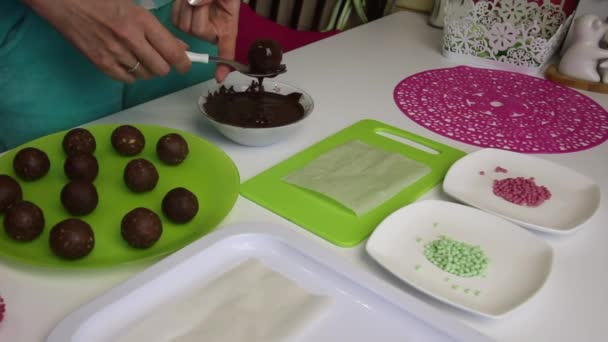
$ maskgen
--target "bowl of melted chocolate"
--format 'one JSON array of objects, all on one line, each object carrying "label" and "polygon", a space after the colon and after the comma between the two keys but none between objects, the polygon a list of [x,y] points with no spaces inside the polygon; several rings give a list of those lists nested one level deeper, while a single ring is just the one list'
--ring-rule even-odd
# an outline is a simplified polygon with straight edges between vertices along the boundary
[{"label": "bowl of melted chocolate", "polygon": [[305,120],[311,113],[314,105],[311,96],[295,87],[275,81],[265,80],[262,87],[255,81],[226,81],[223,85],[207,85],[199,101],[199,108],[203,114],[219,132],[231,140],[246,146],[267,146],[282,140],[294,134]]},{"label": "bowl of melted chocolate", "polygon": [[[287,84],[277,82],[272,78],[249,79],[245,78],[238,79],[235,77],[221,85],[211,82],[204,84],[203,94],[199,100],[199,109],[218,131],[228,138],[240,144],[250,146],[265,146],[273,144],[294,134],[301,124],[312,112],[314,105],[311,96],[302,90]],[[282,53],[278,44],[270,40],[259,40],[252,45],[249,52],[249,63],[251,68],[266,73],[272,73],[272,68],[279,70],[286,67],[281,64]]]}]

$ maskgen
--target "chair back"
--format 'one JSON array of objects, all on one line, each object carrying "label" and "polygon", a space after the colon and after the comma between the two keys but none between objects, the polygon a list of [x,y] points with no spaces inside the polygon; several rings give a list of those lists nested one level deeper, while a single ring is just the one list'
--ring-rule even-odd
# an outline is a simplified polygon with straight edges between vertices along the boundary
[{"label": "chair back", "polygon": [[258,15],[262,16],[282,25],[298,30],[307,31],[320,31],[329,21],[332,10],[339,0],[251,0],[245,1]]}]

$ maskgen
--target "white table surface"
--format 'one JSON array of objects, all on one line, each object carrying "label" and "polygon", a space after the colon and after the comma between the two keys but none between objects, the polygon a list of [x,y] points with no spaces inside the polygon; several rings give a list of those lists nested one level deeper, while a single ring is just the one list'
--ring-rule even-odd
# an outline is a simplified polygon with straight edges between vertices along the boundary
[{"label": "white table surface", "polygon": [[[243,181],[312,144],[362,119],[372,118],[430,138],[469,152],[476,148],[437,135],[412,122],[400,112],[393,102],[393,88],[404,77],[428,69],[453,66],[440,55],[441,31],[428,27],[422,15],[402,12],[286,54],[285,61],[290,70],[278,80],[301,87],[311,94],[315,102],[314,114],[298,134],[287,141],[265,148],[247,148],[231,143],[221,136],[200,116],[195,103],[201,91],[198,85],[102,119],[98,123],[147,123],[167,126],[192,132],[214,143],[227,152],[237,165]],[[275,222],[304,234],[342,257],[395,287],[414,295],[424,302],[498,340],[511,341],[600,341],[608,338],[606,319],[608,304],[608,268],[602,263],[608,261],[608,231],[604,223],[608,221],[608,204],[604,201],[595,216],[575,235],[561,237],[539,236],[549,242],[555,250],[554,268],[547,283],[540,293],[509,316],[499,320],[482,319],[439,302],[402,283],[375,264],[365,252],[363,246],[347,249],[334,246],[241,197],[223,224],[243,222]],[[143,269],[150,264],[102,270],[81,272],[36,269],[0,260],[0,293],[7,301],[8,315],[0,325],[0,342],[42,341],[57,323],[68,313]],[[603,194],[608,188],[608,142],[592,149],[575,153],[540,156],[579,171],[595,179],[600,184]],[[585,93],[607,109],[608,95]],[[446,198],[437,187],[423,198]]]}]

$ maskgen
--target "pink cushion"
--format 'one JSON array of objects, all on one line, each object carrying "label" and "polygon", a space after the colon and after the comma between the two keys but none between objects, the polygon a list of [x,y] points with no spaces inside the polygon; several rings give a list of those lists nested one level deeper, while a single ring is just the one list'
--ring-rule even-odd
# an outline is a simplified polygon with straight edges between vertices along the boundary
[{"label": "pink cushion", "polygon": [[241,4],[239,23],[239,31],[237,40],[236,55],[236,60],[243,63],[247,63],[247,52],[251,44],[258,39],[273,39],[279,42],[283,48],[284,53],[336,34],[341,31],[322,32],[298,31],[281,25],[258,15],[246,4]]}]

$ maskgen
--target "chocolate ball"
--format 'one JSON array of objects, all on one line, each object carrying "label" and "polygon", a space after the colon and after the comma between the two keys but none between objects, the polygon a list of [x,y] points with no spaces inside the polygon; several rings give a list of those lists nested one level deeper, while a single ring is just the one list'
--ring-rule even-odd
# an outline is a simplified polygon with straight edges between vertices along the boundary
[{"label": "chocolate ball", "polygon": [[145,138],[140,130],[130,125],[122,125],[114,130],[111,136],[111,142],[116,151],[120,154],[124,156],[133,156],[139,154],[143,149],[145,145]]},{"label": "chocolate ball", "polygon": [[153,190],[159,180],[159,175],[154,165],[146,159],[139,158],[130,161],[125,168],[124,173],[124,180],[127,186],[131,191],[139,193]]},{"label": "chocolate ball", "polygon": [[6,175],[0,175],[0,214],[6,211],[8,207],[22,199],[22,190],[18,182],[10,176]]},{"label": "chocolate ball", "polygon": [[78,154],[70,156],[65,160],[64,167],[64,171],[67,177],[71,180],[79,180],[84,181],[91,182],[98,176],[99,166],[97,160],[92,154]]},{"label": "chocolate ball", "polygon": [[92,183],[84,181],[71,181],[62,188],[61,195],[61,201],[66,210],[73,215],[79,216],[88,214],[96,208],[98,204],[98,194],[95,187]]},{"label": "chocolate ball", "polygon": [[159,139],[156,148],[157,154],[160,160],[167,164],[172,165],[176,165],[182,163],[188,155],[189,151],[188,145],[185,139],[180,135],[175,133],[171,133],[164,136]]},{"label": "chocolate ball", "polygon": [[35,239],[42,233],[45,222],[42,210],[36,205],[27,201],[21,201],[15,203],[8,208],[5,214],[4,221],[4,227],[7,234],[13,239],[19,241],[30,241]]},{"label": "chocolate ball", "polygon": [[65,152],[69,156],[80,154],[91,154],[95,151],[96,147],[96,142],[94,136],[87,130],[83,128],[76,128],[69,131],[64,137],[62,145]]},{"label": "chocolate ball", "polygon": [[138,248],[149,248],[160,239],[162,232],[162,224],[161,220],[156,213],[148,209],[142,207],[134,209],[124,216],[121,223],[121,235],[126,242],[133,247]]},{"label": "chocolate ball", "polygon": [[282,49],[277,41],[268,39],[255,41],[250,47],[248,54],[248,60],[251,73],[257,73],[264,74],[277,72],[280,68],[282,59]]},{"label": "chocolate ball", "polygon": [[190,191],[184,188],[179,187],[169,191],[162,200],[162,211],[170,220],[176,223],[186,223],[193,219],[199,210],[197,197]]},{"label": "chocolate ball", "polygon": [[88,255],[94,247],[95,243],[94,232],[89,224],[79,219],[71,218],[60,222],[55,225],[50,232],[49,243],[51,249],[55,255],[67,259],[73,260],[82,258]]},{"label": "chocolate ball", "polygon": [[46,153],[36,148],[29,147],[20,150],[15,156],[13,162],[13,167],[17,175],[24,180],[29,181],[36,180],[46,175],[50,168],[50,162]]}]

